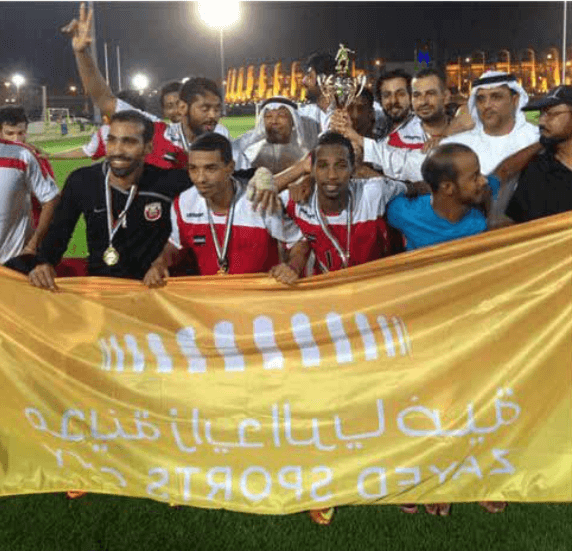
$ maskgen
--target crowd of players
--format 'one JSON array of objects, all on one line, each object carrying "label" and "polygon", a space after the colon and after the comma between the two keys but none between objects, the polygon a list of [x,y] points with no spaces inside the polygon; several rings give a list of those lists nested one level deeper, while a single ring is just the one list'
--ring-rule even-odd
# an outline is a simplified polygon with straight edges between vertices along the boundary
[{"label": "crowd of players", "polygon": [[[299,278],[339,270],[391,255],[554,214],[572,210],[572,86],[560,86],[533,103],[512,74],[489,70],[474,82],[466,108],[452,103],[443,75],[436,69],[421,69],[413,77],[400,69],[384,74],[345,108],[337,108],[319,88],[316,76],[334,74],[335,62],[329,54],[315,54],[307,60],[304,82],[311,102],[301,106],[281,96],[263,101],[254,128],[234,141],[220,121],[222,110],[221,92],[213,81],[201,77],[168,84],[160,94],[165,121],[147,112],[139,96],[112,93],[89,54],[91,17],[82,4],[79,17],[67,26],[83,85],[107,120],[86,147],[56,156],[52,159],[89,157],[106,161],[71,172],[60,195],[49,162],[26,142],[27,117],[21,107],[0,107],[0,263],[28,274],[31,285],[55,291],[59,265],[81,214],[85,216],[88,252],[87,274],[138,279],[151,288],[165,285],[170,275],[221,275],[267,272],[284,284],[294,284]],[[329,524],[333,510],[311,511],[314,522]],[[525,110],[540,110],[539,126],[526,122]],[[447,515],[448,503],[426,506],[431,514]],[[505,503],[482,502],[491,513],[503,510]],[[406,512],[418,511],[414,504],[401,507]]]}]

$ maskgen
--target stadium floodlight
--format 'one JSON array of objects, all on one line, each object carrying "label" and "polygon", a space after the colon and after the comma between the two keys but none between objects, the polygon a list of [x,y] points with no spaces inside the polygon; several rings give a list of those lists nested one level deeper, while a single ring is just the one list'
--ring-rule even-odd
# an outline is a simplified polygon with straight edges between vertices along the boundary
[{"label": "stadium floodlight", "polygon": [[132,79],[132,84],[135,89],[139,91],[141,95],[149,85],[149,78],[145,74],[141,73],[137,73]]},{"label": "stadium floodlight", "polygon": [[16,86],[16,97],[19,103],[19,90],[21,86],[25,84],[26,81],[24,77],[20,74],[17,73],[13,75],[11,79],[12,83]]},{"label": "stadium floodlight", "polygon": [[221,81],[223,104],[223,115],[224,113],[225,83],[224,47],[223,38],[223,29],[229,27],[239,20],[240,14],[240,6],[238,1],[234,0],[211,0],[206,2],[198,2],[198,12],[200,17],[208,26],[219,30],[220,34],[220,49],[221,71]]}]

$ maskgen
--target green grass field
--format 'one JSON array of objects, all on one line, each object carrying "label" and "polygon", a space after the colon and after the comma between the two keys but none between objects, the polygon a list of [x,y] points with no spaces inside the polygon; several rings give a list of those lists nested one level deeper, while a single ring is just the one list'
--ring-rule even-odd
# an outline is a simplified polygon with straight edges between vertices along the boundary
[{"label": "green grass field", "polygon": [[[266,516],[234,513],[222,510],[206,510],[190,507],[173,507],[149,500],[90,494],[76,500],[68,500],[64,493],[0,498],[0,551],[121,551],[135,549],[139,551],[265,550],[272,551],[302,550],[355,551],[373,550],[394,551],[572,551],[572,507],[567,504],[511,504],[503,514],[491,515],[475,504],[454,505],[450,518],[435,518],[426,514],[408,515],[402,513],[394,506],[340,507],[330,527],[315,526],[305,513],[285,516]],[[54,167],[60,186],[71,170],[91,162],[87,161],[54,161]],[[87,140],[80,138],[41,143],[43,148],[53,152],[74,148]],[[253,126],[253,117],[228,119],[224,121],[234,137]],[[68,251],[73,256],[86,255],[84,229],[80,224]]]}]

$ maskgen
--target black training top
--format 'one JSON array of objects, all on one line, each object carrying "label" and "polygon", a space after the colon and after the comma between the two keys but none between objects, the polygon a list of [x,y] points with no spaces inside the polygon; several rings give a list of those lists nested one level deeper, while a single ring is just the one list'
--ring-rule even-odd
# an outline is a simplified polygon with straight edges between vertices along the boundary
[{"label": "black training top", "polygon": [[524,222],[572,210],[572,171],[553,157],[553,152],[545,151],[535,157],[523,171],[520,176],[517,188],[506,210],[506,215],[518,222]]},{"label": "black training top", "polygon": [[[192,184],[185,170],[165,170],[146,164],[134,199],[126,215],[126,227],[120,227],[113,239],[112,244],[119,254],[119,262],[113,266],[106,266],[102,257],[109,244],[105,189],[105,179],[106,163],[100,163],[73,171],[67,179],[49,229],[40,247],[37,257],[38,263],[49,263],[55,266],[61,260],[81,214],[85,216],[87,244],[89,253],[88,270],[89,275],[142,279],[152,263],[161,252],[171,232],[170,211],[172,200]],[[110,186],[114,222],[127,203],[129,192]]]}]

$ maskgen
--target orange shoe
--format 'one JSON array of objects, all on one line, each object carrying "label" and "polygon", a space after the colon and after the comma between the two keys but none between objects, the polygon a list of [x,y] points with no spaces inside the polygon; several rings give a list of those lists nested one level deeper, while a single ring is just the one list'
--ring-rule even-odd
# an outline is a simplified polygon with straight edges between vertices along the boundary
[{"label": "orange shoe", "polygon": [[80,491],[68,491],[67,493],[67,497],[70,499],[74,499],[79,498],[85,495],[88,492]]},{"label": "orange shoe", "polygon": [[451,504],[449,503],[436,503],[434,504],[425,504],[425,508],[428,513],[434,516],[449,516],[450,512]]},{"label": "orange shoe", "polygon": [[317,509],[308,511],[310,517],[313,522],[319,525],[329,525],[332,521],[333,515],[335,510],[332,506],[332,508],[321,509]]},{"label": "orange shoe", "polygon": [[507,506],[507,502],[484,501],[478,503],[486,510],[490,513],[499,513],[505,510]]}]

